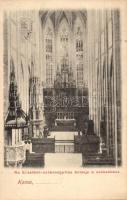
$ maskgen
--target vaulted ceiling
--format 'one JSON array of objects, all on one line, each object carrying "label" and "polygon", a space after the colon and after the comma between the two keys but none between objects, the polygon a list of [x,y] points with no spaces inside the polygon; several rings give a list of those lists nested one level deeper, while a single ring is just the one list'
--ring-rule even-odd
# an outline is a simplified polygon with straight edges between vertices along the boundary
[{"label": "vaulted ceiling", "polygon": [[41,20],[43,26],[46,22],[48,18],[49,19],[50,18],[55,28],[56,27],[60,24],[60,23],[63,18],[65,18],[71,28],[73,26],[75,19],[76,21],[77,16],[79,17],[84,24],[85,26],[87,18],[87,14],[86,10],[77,11],[77,10],[70,11],[66,10],[62,11],[63,10],[59,10],[53,11],[55,10],[51,11],[53,10],[49,11],[41,11],[41,9],[39,13]]}]

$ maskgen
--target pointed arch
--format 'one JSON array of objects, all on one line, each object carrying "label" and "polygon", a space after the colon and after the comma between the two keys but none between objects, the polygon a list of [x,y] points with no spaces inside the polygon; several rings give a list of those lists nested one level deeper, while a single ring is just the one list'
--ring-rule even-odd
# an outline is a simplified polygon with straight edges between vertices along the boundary
[{"label": "pointed arch", "polygon": [[68,13],[64,11],[59,11],[56,17],[56,27],[60,27],[58,26],[60,25],[62,20],[65,19],[66,19],[67,24],[70,25],[70,19]]},{"label": "pointed arch", "polygon": [[61,21],[58,28],[57,42],[58,46],[57,44],[57,49],[59,56],[58,56],[60,68],[64,67],[64,66],[68,67],[69,65],[69,59],[70,55],[69,57],[70,49],[69,51],[70,45],[70,28],[66,18],[64,16]]},{"label": "pointed arch", "polygon": [[74,34],[75,50],[76,65],[77,75],[77,84],[78,86],[82,86],[83,84],[84,65],[84,58],[83,60],[84,54],[84,41],[83,34],[84,36],[83,31],[83,24],[81,18],[79,14],[77,14],[74,25]]},{"label": "pointed arch", "polygon": [[47,82],[48,86],[52,86],[53,82],[53,74],[54,60],[53,62],[54,54],[54,36],[55,38],[54,31],[54,27],[52,22],[50,18],[51,17],[49,17],[46,22],[44,29],[44,52],[45,66],[46,80],[46,84]]},{"label": "pointed arch", "polygon": [[59,35],[60,33],[65,31],[67,34],[67,31],[69,35],[70,31],[70,28],[67,20],[64,16],[64,19],[63,17],[59,24],[58,29]]},{"label": "pointed arch", "polygon": [[80,30],[82,33],[83,35],[83,23],[81,18],[78,14],[77,16],[74,23],[74,31],[75,37],[77,33],[77,29],[80,28]]},{"label": "pointed arch", "polygon": [[45,22],[43,27],[44,29],[44,34],[48,33],[49,28],[50,29],[54,37],[54,27],[51,19],[49,18],[51,17],[48,17]]},{"label": "pointed arch", "polygon": [[[59,25],[58,32],[58,39],[59,45],[61,48],[61,52],[62,50],[62,49],[66,48],[64,47],[68,48],[70,37],[70,31],[69,26],[66,19],[64,17]],[[67,48],[66,50],[68,51]]]},{"label": "pointed arch", "polygon": [[45,48],[47,48],[46,51],[49,51],[51,53],[53,49],[54,37],[54,28],[52,22],[50,18],[48,18],[46,24],[44,28],[44,36],[45,44]]},{"label": "pointed arch", "polygon": [[86,20],[85,22],[86,18],[85,20],[83,16],[81,13],[82,12],[77,12],[76,15],[76,17],[74,21],[74,28],[75,26],[75,25],[79,23],[80,26],[85,27]]}]

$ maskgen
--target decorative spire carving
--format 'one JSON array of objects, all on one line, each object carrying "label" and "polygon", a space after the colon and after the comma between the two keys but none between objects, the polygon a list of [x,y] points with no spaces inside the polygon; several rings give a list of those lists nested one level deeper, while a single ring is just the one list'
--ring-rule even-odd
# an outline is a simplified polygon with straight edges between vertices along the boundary
[{"label": "decorative spire carving", "polygon": [[26,115],[22,109],[21,107],[21,103],[19,99],[18,91],[17,86],[15,75],[14,64],[13,59],[11,59],[11,65],[10,69],[11,68],[10,78],[9,95],[9,103],[8,114],[6,119],[6,123],[5,126],[8,127],[8,126],[11,127],[11,126],[16,127],[25,126],[27,124],[27,120],[25,119],[27,119]]}]

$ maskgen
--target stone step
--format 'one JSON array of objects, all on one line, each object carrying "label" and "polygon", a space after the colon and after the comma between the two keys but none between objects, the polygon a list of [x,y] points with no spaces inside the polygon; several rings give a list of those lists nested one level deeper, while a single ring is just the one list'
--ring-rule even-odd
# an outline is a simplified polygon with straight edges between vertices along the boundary
[{"label": "stone step", "polygon": [[48,166],[48,168],[57,167],[62,167],[60,168],[65,167],[65,168],[68,167],[73,167],[71,168],[76,167],[76,168],[78,167],[82,167],[82,154],[78,153],[49,153],[45,154],[45,165],[46,169]]}]

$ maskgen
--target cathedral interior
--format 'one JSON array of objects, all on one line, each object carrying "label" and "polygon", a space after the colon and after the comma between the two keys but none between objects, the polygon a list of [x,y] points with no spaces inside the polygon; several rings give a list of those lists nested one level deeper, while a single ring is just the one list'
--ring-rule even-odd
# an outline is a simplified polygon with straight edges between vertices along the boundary
[{"label": "cathedral interior", "polygon": [[45,166],[45,155],[48,153],[54,153],[54,155],[66,153],[80,155],[82,159],[82,166],[106,165],[113,166],[117,166],[121,165],[121,89],[120,34],[120,10],[51,10],[47,11],[42,10],[36,11],[32,11],[10,11],[4,13],[4,59],[3,57],[4,68],[4,155],[5,166]]}]

